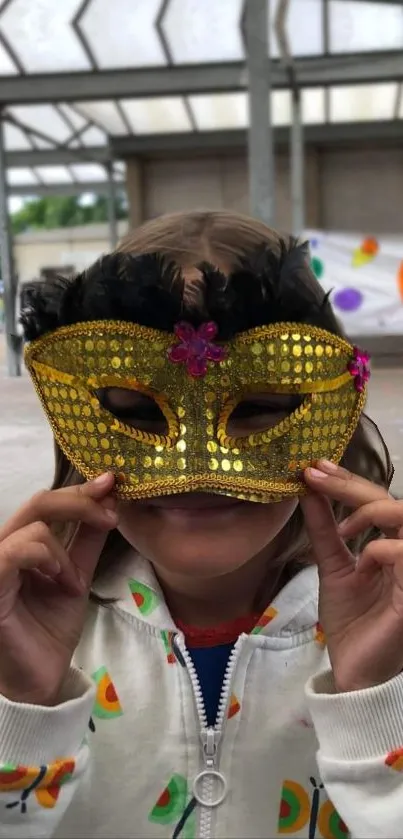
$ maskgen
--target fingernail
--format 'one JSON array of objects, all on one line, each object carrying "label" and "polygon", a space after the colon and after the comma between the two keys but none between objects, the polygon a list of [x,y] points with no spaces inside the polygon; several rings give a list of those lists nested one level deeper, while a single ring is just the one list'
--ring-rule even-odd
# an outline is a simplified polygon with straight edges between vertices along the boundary
[{"label": "fingernail", "polygon": [[106,472],[94,479],[92,483],[97,486],[101,486],[109,482],[110,478],[110,473]]},{"label": "fingernail", "polygon": [[310,476],[317,479],[326,479],[327,475],[323,472],[315,468],[311,467],[308,470]]},{"label": "fingernail", "polygon": [[334,463],[328,460],[324,459],[320,461],[320,467],[326,472],[333,473],[337,472],[339,467]]},{"label": "fingernail", "polygon": [[117,525],[118,521],[118,518],[117,513],[112,510],[106,509],[104,509],[104,515],[109,521],[115,525]]}]

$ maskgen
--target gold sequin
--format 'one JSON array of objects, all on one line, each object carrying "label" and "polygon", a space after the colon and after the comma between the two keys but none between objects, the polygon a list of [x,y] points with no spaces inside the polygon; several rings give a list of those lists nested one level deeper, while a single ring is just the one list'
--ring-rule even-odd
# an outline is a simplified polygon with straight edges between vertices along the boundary
[{"label": "gold sequin", "polygon": [[[171,335],[126,322],[86,323],[65,327],[34,342],[26,350],[27,364],[51,422],[54,435],[65,454],[85,477],[94,477],[103,468],[112,468],[117,475],[117,494],[127,498],[142,498],[151,492],[162,495],[178,491],[179,484],[185,492],[194,489],[227,493],[258,502],[273,500],[281,493],[294,494],[301,490],[300,471],[315,458],[331,453],[332,460],[338,462],[355,427],[366,396],[357,395],[352,378],[345,370],[353,349],[345,340],[314,327],[308,330],[299,324],[274,324],[244,333],[228,343],[226,361],[220,364],[208,363],[207,377],[196,380],[187,375],[184,365],[172,365],[167,360],[167,351],[176,339]],[[228,436],[222,408],[236,396],[240,402],[250,390],[302,394],[302,407],[268,429],[237,439]],[[154,434],[151,428],[134,428],[115,418],[101,406],[95,394],[102,387],[134,387],[156,399],[166,419],[165,433]]]}]

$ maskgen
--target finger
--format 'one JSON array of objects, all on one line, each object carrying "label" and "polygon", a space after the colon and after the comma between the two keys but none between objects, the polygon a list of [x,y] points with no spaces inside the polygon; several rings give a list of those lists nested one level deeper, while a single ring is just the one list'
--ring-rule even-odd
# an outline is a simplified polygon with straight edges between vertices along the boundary
[{"label": "finger", "polygon": [[108,474],[95,480],[91,484],[76,486],[54,491],[46,490],[38,493],[13,516],[0,530],[0,542],[13,532],[37,520],[48,523],[57,522],[84,522],[95,527],[106,530],[116,527],[117,519],[115,511],[104,507],[101,502],[112,489],[114,476]]},{"label": "finger", "polygon": [[329,500],[322,496],[315,493],[310,493],[306,496],[300,498],[300,503],[303,513],[306,527],[320,575],[322,579],[336,573],[350,573],[354,568],[354,560],[339,534]]},{"label": "finger", "polygon": [[22,570],[28,570],[37,568],[53,578],[57,577],[61,570],[61,565],[58,557],[49,549],[49,545],[45,543],[42,539],[38,540],[33,537],[32,527],[27,527],[13,534],[1,544],[0,551],[0,580],[2,585],[12,575]]},{"label": "finger", "polygon": [[403,581],[403,541],[399,540],[389,540],[381,539],[370,542],[365,548],[358,559],[357,564],[357,571],[362,572],[367,572],[375,567],[393,567]]},{"label": "finger", "polygon": [[94,574],[108,535],[105,531],[101,531],[83,523],[78,529],[73,539],[69,548],[69,556],[81,585],[82,590],[86,591],[90,590]]},{"label": "finger", "polygon": [[387,490],[365,479],[360,478],[352,473],[327,461],[321,460],[312,468],[305,469],[304,477],[308,486],[315,491],[325,495],[330,499],[339,501],[350,508],[357,508],[365,504],[375,501],[390,498]]},{"label": "finger", "polygon": [[376,527],[388,535],[390,534],[396,536],[396,531],[400,536],[400,531],[403,527],[403,501],[389,498],[384,500],[374,501],[362,506],[339,524],[339,533],[345,538],[352,538],[372,527]]}]

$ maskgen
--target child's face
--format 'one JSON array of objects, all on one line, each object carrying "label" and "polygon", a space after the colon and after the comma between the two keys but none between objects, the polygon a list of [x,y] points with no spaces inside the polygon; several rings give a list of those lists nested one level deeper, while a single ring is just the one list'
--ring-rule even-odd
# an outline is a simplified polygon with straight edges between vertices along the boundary
[{"label": "child's face", "polygon": [[290,498],[272,504],[263,504],[247,502],[215,495],[190,493],[186,495],[180,495],[121,504],[119,530],[128,542],[142,555],[158,567],[173,574],[203,578],[214,578],[235,571],[263,552],[270,556],[270,546],[295,511],[299,500]]}]

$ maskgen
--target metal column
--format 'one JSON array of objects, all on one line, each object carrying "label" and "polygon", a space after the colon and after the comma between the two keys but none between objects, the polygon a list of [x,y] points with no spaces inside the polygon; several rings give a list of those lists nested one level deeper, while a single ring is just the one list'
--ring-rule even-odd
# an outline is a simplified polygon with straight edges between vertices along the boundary
[{"label": "metal column", "polygon": [[302,119],[301,94],[299,87],[296,84],[292,90],[292,114],[291,137],[291,186],[292,208],[292,232],[297,237],[301,236],[305,228],[305,202],[304,198],[305,194],[304,181],[304,143]]},{"label": "metal column", "polygon": [[118,239],[116,209],[116,193],[113,166],[113,162],[109,161],[106,166],[108,181],[108,193],[107,197],[108,213],[109,233],[110,247],[111,251],[114,251],[117,245]]},{"label": "metal column", "polygon": [[268,34],[268,0],[246,0],[244,25],[246,46],[249,94],[249,140],[248,144],[249,158],[250,209],[252,214],[271,226],[275,223],[275,199],[273,136],[271,120],[269,39]]},{"label": "metal column", "polygon": [[5,154],[4,131],[4,122],[0,113],[0,254],[1,276],[4,287],[4,305],[7,372],[9,376],[16,377],[21,375],[20,353],[20,340],[17,334],[16,321],[16,307],[17,279],[14,274],[11,233],[9,225]]}]

